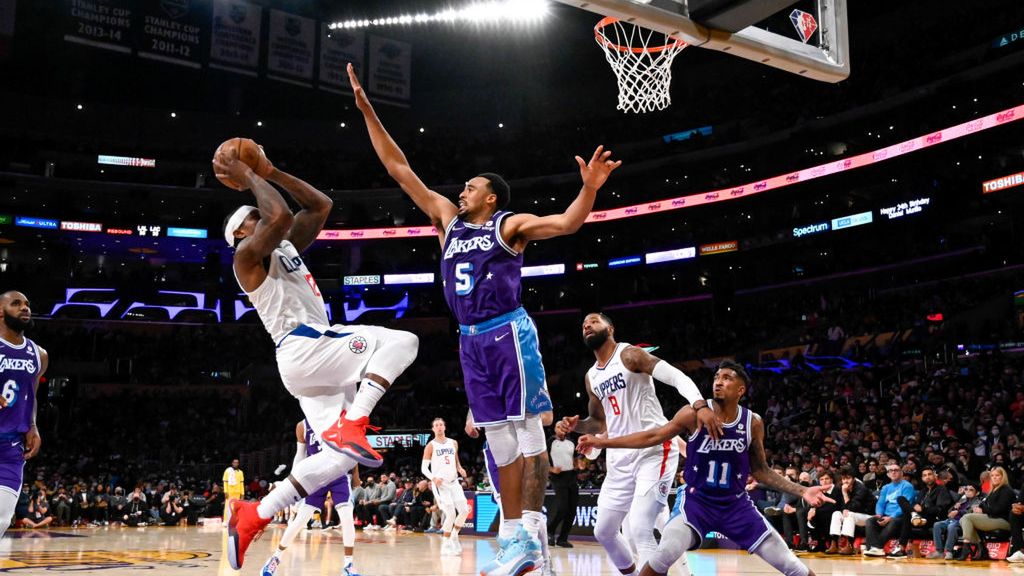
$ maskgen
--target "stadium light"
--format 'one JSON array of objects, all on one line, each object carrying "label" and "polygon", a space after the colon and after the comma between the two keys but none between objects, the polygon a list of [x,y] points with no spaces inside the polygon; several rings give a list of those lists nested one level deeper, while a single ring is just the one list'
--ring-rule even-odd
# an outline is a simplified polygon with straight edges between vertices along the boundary
[{"label": "stadium light", "polygon": [[493,1],[475,2],[461,8],[451,8],[431,14],[424,13],[393,16],[369,19],[356,19],[334,22],[328,25],[331,30],[432,23],[433,22],[452,23],[461,22],[479,24],[501,23],[505,22],[533,24],[540,21],[548,15],[550,8],[548,0],[491,0]]}]

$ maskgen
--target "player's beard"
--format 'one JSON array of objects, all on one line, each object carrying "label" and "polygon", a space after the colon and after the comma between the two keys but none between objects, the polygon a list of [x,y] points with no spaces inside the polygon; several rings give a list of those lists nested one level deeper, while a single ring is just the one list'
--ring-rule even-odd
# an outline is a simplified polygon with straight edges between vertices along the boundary
[{"label": "player's beard", "polygon": [[597,350],[609,339],[609,332],[607,328],[599,332],[594,332],[589,335],[584,337],[584,342],[586,346],[592,350]]},{"label": "player's beard", "polygon": [[31,317],[27,320],[23,320],[15,316],[5,314],[3,317],[3,321],[6,326],[13,331],[20,333],[25,331],[33,326],[33,320]]}]

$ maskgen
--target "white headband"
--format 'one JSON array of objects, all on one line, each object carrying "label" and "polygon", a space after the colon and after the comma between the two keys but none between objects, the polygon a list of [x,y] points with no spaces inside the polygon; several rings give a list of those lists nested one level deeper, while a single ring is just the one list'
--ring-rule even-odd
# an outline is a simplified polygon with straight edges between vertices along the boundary
[{"label": "white headband", "polygon": [[227,222],[224,229],[224,237],[229,246],[234,247],[236,238],[235,239],[234,232],[239,229],[250,213],[258,208],[247,205],[243,205],[238,208],[230,217]]}]

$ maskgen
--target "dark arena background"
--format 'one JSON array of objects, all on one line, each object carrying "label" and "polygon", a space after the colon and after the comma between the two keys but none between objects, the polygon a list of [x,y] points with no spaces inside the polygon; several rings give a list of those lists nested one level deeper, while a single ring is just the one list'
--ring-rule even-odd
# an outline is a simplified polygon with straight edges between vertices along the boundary
[{"label": "dark arena background", "polygon": [[[577,161],[602,144],[622,163],[599,192],[588,221],[572,235],[531,243],[524,256],[521,302],[535,322],[556,421],[589,410],[584,376],[595,360],[580,333],[586,313],[603,312],[614,321],[616,339],[642,346],[687,374],[708,398],[719,362],[733,358],[751,375],[742,404],[762,415],[766,463],[808,486],[849,473],[877,497],[897,466],[921,503],[944,489],[943,508],[883,546],[888,557],[863,556],[864,528],[857,527],[850,554],[825,553],[839,541],[828,518],[749,479],[748,494],[805,564],[817,574],[1016,574],[1023,506],[983,509],[1016,529],[980,527],[978,543],[945,559],[932,537],[936,519],[957,531],[964,493],[989,494],[998,468],[1019,503],[1024,474],[1024,9],[1019,0],[848,2],[849,78],[822,83],[725,53],[687,47],[672,63],[671,106],[641,115],[617,110],[617,81],[593,35],[599,15],[560,2],[487,3],[480,18],[401,22],[399,16],[466,7],[466,1],[312,0],[0,0],[0,291],[16,290],[29,298],[34,323],[24,334],[50,354],[36,397],[41,450],[27,462],[13,522],[0,542],[0,572],[22,574],[119,569],[119,574],[227,574],[224,475],[239,458],[246,499],[257,500],[289,475],[302,411],[279,377],[274,344],[231,271],[234,251],[224,243],[223,218],[254,197],[219,184],[210,163],[219,143],[236,135],[258,141],[276,167],[306,180],[334,200],[323,232],[303,256],[335,324],[380,325],[419,336],[418,357],[372,411],[370,441],[385,457],[379,470],[360,469],[369,502],[368,476],[387,477],[398,500],[422,478],[420,463],[435,418],[444,418],[468,475],[461,481],[471,505],[459,556],[442,556],[437,516],[428,507],[389,526],[378,504],[356,503],[355,565],[363,575],[477,574],[494,556],[498,516],[478,439],[464,431],[467,403],[459,352],[459,325],[445,304],[436,231],[378,161],[343,66],[352,60],[381,119],[424,183],[454,202],[470,177],[496,171],[511,183],[511,212],[556,215],[571,205],[581,187]],[[567,547],[552,545],[549,569],[559,575],[619,575],[593,534],[606,465],[577,455],[573,463],[579,494]],[[281,559],[280,574],[340,574],[345,557],[336,515],[318,513]],[[713,530],[686,557],[694,575],[776,573]],[[276,548],[286,524],[279,517],[249,549],[243,573],[254,574]],[[687,403],[672,387],[655,385],[667,418]],[[780,2],[776,29],[791,33],[788,12],[814,3]],[[551,485],[547,512],[561,505]],[[131,518],[132,492],[143,495]]]}]

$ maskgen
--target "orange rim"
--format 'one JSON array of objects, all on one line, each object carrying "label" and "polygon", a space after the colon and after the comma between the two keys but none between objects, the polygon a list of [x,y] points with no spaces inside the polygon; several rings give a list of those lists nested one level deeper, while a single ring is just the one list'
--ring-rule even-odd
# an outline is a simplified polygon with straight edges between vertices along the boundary
[{"label": "orange rim", "polygon": [[671,43],[659,46],[643,48],[632,47],[628,46],[622,46],[610,41],[603,32],[604,28],[619,21],[619,19],[611,16],[608,16],[600,20],[594,27],[595,37],[598,43],[602,45],[620,52],[631,52],[635,54],[650,53],[658,53],[671,48],[684,48],[687,46],[686,42],[676,39]]}]

